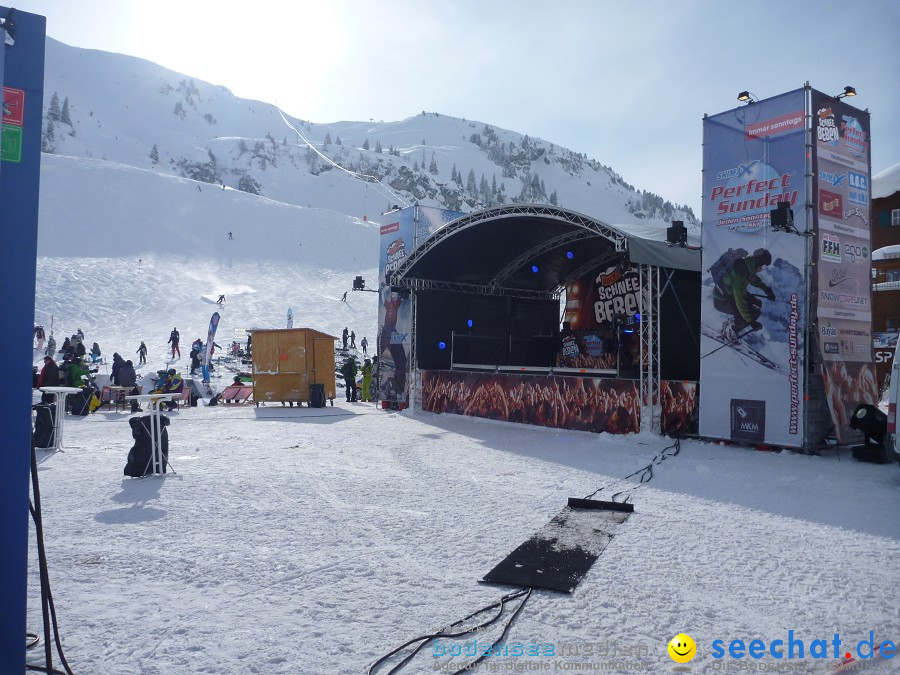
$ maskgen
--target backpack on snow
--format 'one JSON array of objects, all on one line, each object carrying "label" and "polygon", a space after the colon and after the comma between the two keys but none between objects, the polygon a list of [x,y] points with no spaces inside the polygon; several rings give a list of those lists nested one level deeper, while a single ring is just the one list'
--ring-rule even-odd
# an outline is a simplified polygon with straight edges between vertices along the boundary
[{"label": "backpack on snow", "polygon": [[735,263],[749,255],[748,251],[742,248],[733,249],[729,248],[726,252],[721,255],[712,265],[708,270],[710,273],[715,285],[721,287],[724,276],[733,269]]}]

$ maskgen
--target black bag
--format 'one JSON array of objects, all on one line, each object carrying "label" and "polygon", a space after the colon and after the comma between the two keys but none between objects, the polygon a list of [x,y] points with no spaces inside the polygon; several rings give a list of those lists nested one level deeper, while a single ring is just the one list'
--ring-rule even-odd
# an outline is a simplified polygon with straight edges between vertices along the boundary
[{"label": "black bag", "polygon": [[[127,463],[124,469],[124,475],[132,477],[140,477],[152,473],[150,423],[151,425],[151,415],[132,417],[129,421],[135,443],[128,454]],[[166,427],[170,424],[170,419],[164,415],[160,415],[159,420],[162,429],[161,438],[163,465],[163,472],[166,472],[168,453],[168,436]]]},{"label": "black bag", "polygon": [[314,408],[325,408],[326,402],[324,387],[324,384],[317,384],[315,383],[310,385],[310,396],[309,407]]},{"label": "black bag", "polygon": [[55,404],[42,404],[34,406],[36,413],[35,425],[33,433],[33,447],[42,449],[52,448],[53,444],[54,420],[56,407]]},{"label": "black bag", "polygon": [[71,401],[71,414],[77,416],[87,416],[90,412],[90,403],[93,391],[90,387],[85,387],[81,392],[72,396]]}]

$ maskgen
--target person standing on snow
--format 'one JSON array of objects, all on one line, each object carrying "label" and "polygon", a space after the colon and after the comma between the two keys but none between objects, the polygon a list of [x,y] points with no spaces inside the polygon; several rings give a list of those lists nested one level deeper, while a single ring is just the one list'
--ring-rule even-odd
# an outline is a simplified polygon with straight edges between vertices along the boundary
[{"label": "person standing on snow", "polygon": [[363,355],[367,355],[367,350],[368,342],[365,336],[361,340],[360,344],[362,351]]},{"label": "person standing on snow", "polygon": [[731,340],[749,325],[752,332],[762,330],[762,325],[759,321],[762,305],[761,296],[749,292],[748,286],[754,286],[763,291],[767,299],[773,302],[776,298],[774,291],[757,275],[762,268],[772,263],[772,256],[768,250],[760,248],[750,255],[737,260],[730,270],[723,275],[720,283],[715,284],[713,295],[714,306],[718,311],[733,315],[722,329]]},{"label": "person standing on snow", "polygon": [[173,327],[168,343],[171,343],[171,353],[173,360],[177,352],[179,360],[181,356],[179,346],[180,335],[178,331],[177,332],[177,327]]},{"label": "person standing on snow", "polygon": [[355,331],[351,331],[350,336],[350,347],[354,349],[356,348],[355,341]]},{"label": "person standing on snow", "polygon": [[119,372],[122,366],[125,365],[125,361],[117,351],[113,355],[113,359],[111,369],[111,381],[114,386],[119,386]]},{"label": "person standing on snow", "polygon": [[[124,387],[130,387],[129,395],[137,395],[139,391],[136,386],[136,374],[132,360],[127,360],[120,368],[118,372],[119,386]],[[136,399],[131,400],[131,413],[137,413],[140,409]]]},{"label": "person standing on snow", "polygon": [[341,369],[341,372],[344,377],[346,390],[347,402],[351,402],[355,401],[356,395],[356,382],[357,368],[354,358],[350,357]]},{"label": "person standing on snow", "polygon": [[345,327],[342,332],[343,350],[347,350],[348,346],[348,329],[349,328]]},{"label": "person standing on snow", "polygon": [[363,379],[362,380],[362,401],[370,401],[370,394],[373,370],[371,361],[367,357],[362,368]]},{"label": "person standing on snow", "polygon": [[147,348],[144,342],[145,341],[141,341],[139,348],[136,353],[139,355],[139,365],[144,365],[146,362]]},{"label": "person standing on snow", "polygon": [[36,350],[39,351],[43,350],[44,346],[45,336],[45,332],[43,326],[39,325],[34,328],[34,334],[36,341]]},{"label": "person standing on snow", "polygon": [[[60,385],[60,373],[59,368],[54,359],[49,355],[44,357],[44,365],[39,376],[37,384],[38,388],[45,387],[56,387]],[[42,393],[42,403],[53,403],[55,396],[49,393]]]}]

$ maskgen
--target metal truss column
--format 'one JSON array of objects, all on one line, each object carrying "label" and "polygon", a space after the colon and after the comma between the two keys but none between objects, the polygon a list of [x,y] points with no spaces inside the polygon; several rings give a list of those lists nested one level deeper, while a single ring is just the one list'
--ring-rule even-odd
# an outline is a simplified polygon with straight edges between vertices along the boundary
[{"label": "metal truss column", "polygon": [[660,359],[660,333],[659,329],[660,307],[660,276],[658,267],[650,265],[638,265],[640,289],[639,301],[640,321],[640,371],[641,431],[650,431],[654,433],[661,433]]},{"label": "metal truss column", "polygon": [[418,367],[417,361],[416,338],[417,312],[417,294],[415,290],[411,290],[411,323],[409,336],[410,342],[408,385],[409,389],[409,397],[410,409],[416,412],[421,412],[422,408],[422,385],[421,372]]}]

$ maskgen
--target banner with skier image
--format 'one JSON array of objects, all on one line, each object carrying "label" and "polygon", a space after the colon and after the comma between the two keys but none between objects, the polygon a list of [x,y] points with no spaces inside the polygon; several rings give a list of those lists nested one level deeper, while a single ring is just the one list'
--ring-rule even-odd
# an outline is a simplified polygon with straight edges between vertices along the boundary
[{"label": "banner with skier image", "polygon": [[[804,444],[803,396],[803,350],[806,301],[805,263],[806,259],[806,231],[805,91],[801,89],[704,118],[703,131],[703,170],[700,407],[700,435],[713,438],[796,447]],[[793,210],[795,231],[777,230],[771,226],[770,213],[781,202],[788,202]]]},{"label": "banner with skier image", "polygon": [[817,339],[822,362],[826,397],[834,426],[835,437],[840,442],[847,442],[860,435],[849,428],[850,416],[858,403],[876,404],[878,397],[872,354],[870,191],[870,115],[830,96],[812,89],[811,98],[813,151],[813,216],[817,237],[814,297],[816,302]]},{"label": "banner with skier image", "polygon": [[416,245],[445,225],[463,214],[458,212],[432,207],[413,206],[383,214],[380,231],[379,282],[379,336],[376,354],[378,358],[377,377],[377,390],[379,399],[393,402],[406,403],[408,399],[408,375],[412,336],[411,307],[412,303],[409,291],[385,286],[387,275],[396,271]]},{"label": "banner with skier image", "polygon": [[414,247],[415,225],[415,206],[383,214],[380,230],[379,261],[379,335],[375,354],[378,359],[377,370],[377,398],[393,402],[407,403],[408,362],[411,342],[411,304],[409,293],[386,285],[386,276],[396,271]]}]

